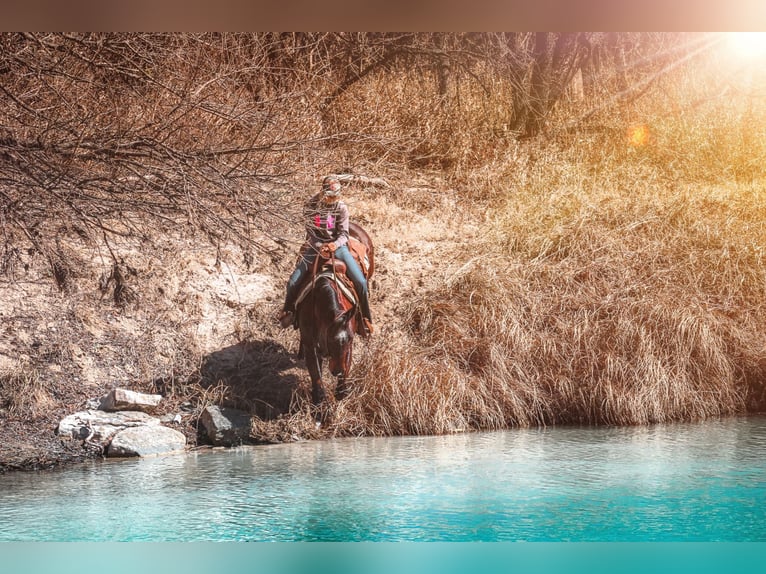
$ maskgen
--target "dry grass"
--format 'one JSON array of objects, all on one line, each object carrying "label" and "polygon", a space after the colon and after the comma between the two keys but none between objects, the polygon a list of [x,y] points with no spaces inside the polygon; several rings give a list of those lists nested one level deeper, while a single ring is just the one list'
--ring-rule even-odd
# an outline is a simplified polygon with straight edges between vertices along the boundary
[{"label": "dry grass", "polygon": [[42,413],[50,409],[54,401],[51,390],[35,368],[25,364],[21,364],[17,368],[0,374],[0,412],[6,411],[8,418],[20,418],[34,420]]},{"label": "dry grass", "polygon": [[[432,233],[420,218],[444,225],[441,234],[456,243],[424,258],[427,291],[403,290],[383,279],[395,298],[382,304],[395,307],[394,318],[356,360],[352,396],[333,407],[333,420],[320,436],[428,434],[553,424],[635,424],[704,419],[766,409],[766,313],[764,178],[736,137],[720,140],[715,161],[710,157],[710,137],[722,132],[730,116],[718,109],[685,122],[652,124],[660,134],[643,147],[628,146],[624,130],[508,146],[487,163],[447,178],[456,191],[434,189],[432,201],[423,193],[389,192],[364,213],[382,228],[396,225],[395,207],[406,205],[417,213],[407,218],[420,235]],[[455,220],[482,224],[481,238],[460,244],[460,232],[444,222]],[[402,233],[384,246],[397,252],[408,243]],[[683,132],[708,121],[706,137]],[[681,145],[687,152],[685,161],[670,161]],[[425,253],[400,251],[408,259]]]},{"label": "dry grass", "polygon": [[763,315],[766,286],[762,246],[766,240],[760,187],[741,187],[675,190],[638,183],[611,191],[560,190],[545,197],[515,197],[495,221],[490,241],[473,245],[457,269],[440,272],[434,287],[412,300],[402,324],[405,333],[398,343],[381,342],[358,369],[358,391],[345,409],[363,417],[371,434],[442,433],[456,430],[546,424],[632,424],[699,419],[745,412],[756,403],[762,408],[764,366],[766,362]]}]

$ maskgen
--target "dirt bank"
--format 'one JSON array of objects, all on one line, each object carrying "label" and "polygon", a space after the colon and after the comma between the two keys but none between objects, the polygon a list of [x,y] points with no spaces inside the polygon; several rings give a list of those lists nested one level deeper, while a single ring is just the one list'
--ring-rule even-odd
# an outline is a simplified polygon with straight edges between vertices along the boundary
[{"label": "dirt bank", "polygon": [[[58,288],[47,262],[33,250],[21,252],[0,279],[0,316],[3,326],[0,341],[0,472],[18,469],[45,469],[98,456],[93,449],[75,442],[61,440],[53,433],[60,419],[117,386],[165,396],[157,414],[182,414],[182,424],[174,426],[186,434],[190,449],[205,441],[198,436],[198,416],[207,404],[221,404],[250,411],[264,422],[254,425],[252,441],[294,440],[326,436],[305,424],[302,415],[309,389],[308,377],[297,353],[297,332],[279,330],[274,321],[301,236],[300,225],[285,230],[286,245],[270,245],[278,255],[249,260],[237,245],[213,245],[205,238],[183,233],[101,244],[71,240],[66,251],[76,271],[65,291]],[[372,188],[349,190],[346,196],[354,217],[371,232],[376,243],[377,271],[371,289],[378,338],[385,338],[399,328],[400,307],[414,289],[428,282],[433,267],[444,264],[442,255],[478,231],[464,210],[458,209],[439,182],[424,181],[383,194]],[[357,344],[356,355],[361,357],[372,344]],[[118,254],[117,266],[110,252]]]}]

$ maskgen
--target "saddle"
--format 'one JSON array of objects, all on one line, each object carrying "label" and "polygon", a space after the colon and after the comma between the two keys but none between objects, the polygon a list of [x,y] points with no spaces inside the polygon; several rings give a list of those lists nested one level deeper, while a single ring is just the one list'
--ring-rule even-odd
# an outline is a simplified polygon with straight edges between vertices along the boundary
[{"label": "saddle", "polygon": [[[316,279],[322,275],[332,279],[339,293],[347,299],[352,307],[356,305],[358,313],[358,298],[353,283],[346,273],[347,267],[343,261],[335,259],[325,259],[318,255],[315,261],[313,272],[305,276],[299,288],[295,306],[296,310],[314,286]],[[348,247],[361,269],[366,279],[368,279],[370,266],[367,247],[360,241],[353,237],[349,237]],[[360,319],[357,323],[357,334],[363,335],[363,323]],[[297,321],[298,314],[296,311],[293,327],[298,328]]]},{"label": "saddle", "polygon": [[361,269],[366,279],[369,279],[369,272],[370,264],[368,250],[364,243],[358,240],[354,236],[349,236],[348,243],[348,247]]}]

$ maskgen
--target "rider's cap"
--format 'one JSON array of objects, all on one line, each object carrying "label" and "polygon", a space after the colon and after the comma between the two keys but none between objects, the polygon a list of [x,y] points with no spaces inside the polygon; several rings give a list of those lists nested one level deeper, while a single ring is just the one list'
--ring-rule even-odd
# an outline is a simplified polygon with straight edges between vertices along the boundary
[{"label": "rider's cap", "polygon": [[336,197],[340,195],[341,187],[341,183],[336,177],[328,176],[323,179],[322,183],[322,187],[323,195],[330,197]]}]

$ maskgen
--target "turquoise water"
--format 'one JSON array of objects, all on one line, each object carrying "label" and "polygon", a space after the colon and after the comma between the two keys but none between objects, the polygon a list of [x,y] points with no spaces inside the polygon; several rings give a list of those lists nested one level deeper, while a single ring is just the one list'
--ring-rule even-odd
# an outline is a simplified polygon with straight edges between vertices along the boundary
[{"label": "turquoise water", "polygon": [[0,476],[0,541],[597,541],[766,541],[766,416],[699,423],[622,428],[554,428],[430,437],[370,438],[295,443],[136,460],[98,462],[54,472],[18,473]]}]

